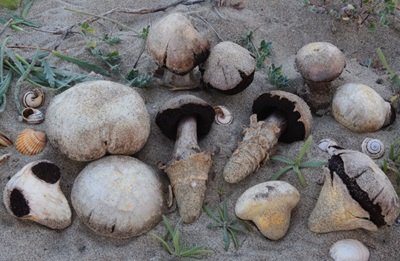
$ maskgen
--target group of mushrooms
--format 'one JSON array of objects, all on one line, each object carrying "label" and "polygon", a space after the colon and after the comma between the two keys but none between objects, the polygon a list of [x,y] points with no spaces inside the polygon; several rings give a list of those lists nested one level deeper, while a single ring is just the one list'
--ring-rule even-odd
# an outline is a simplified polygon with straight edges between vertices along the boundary
[{"label": "group of mushrooms", "polygon": [[[72,188],[71,201],[79,219],[90,228],[101,235],[122,238],[143,234],[157,225],[168,204],[163,193],[165,186],[154,169],[131,156],[145,146],[150,132],[150,117],[143,100],[135,90],[126,86],[108,81],[92,81],[79,84],[56,96],[51,102],[46,113],[46,132],[51,145],[71,159],[77,161],[91,161],[77,177]],[[264,92],[254,102],[249,127],[244,130],[244,137],[222,171],[226,182],[237,183],[256,171],[269,157],[278,141],[289,143],[307,138],[311,132],[313,112],[331,107],[333,115],[338,122],[355,132],[373,132],[393,122],[395,117],[394,109],[371,88],[363,84],[347,83],[336,90],[330,83],[341,74],[346,64],[344,54],[330,42],[309,43],[298,51],[295,64],[305,81],[303,95],[307,103],[297,95],[280,90]],[[400,211],[399,199],[390,181],[370,157],[360,152],[345,149],[330,143],[323,148],[332,155],[324,171],[325,181],[318,201],[307,222],[312,231],[319,233],[360,228],[371,230],[394,223]],[[210,49],[208,40],[198,32],[184,14],[174,13],[160,19],[151,29],[147,41],[147,49],[160,67],[164,68],[163,82],[167,85],[182,88],[203,84],[231,96],[251,85],[255,71],[255,59],[249,51],[232,42],[221,42]],[[160,168],[168,175],[182,220],[186,223],[193,223],[201,213],[209,172],[212,165],[212,154],[199,148],[198,139],[207,136],[216,115],[215,109],[205,101],[193,95],[179,95],[163,104],[154,120],[164,135],[175,142],[171,160]],[[40,160],[28,164],[10,179],[4,191],[4,203],[9,213],[19,218],[32,220],[53,229],[63,229],[71,225],[71,210],[67,200],[60,189],[60,169],[52,162]],[[248,188],[237,201],[234,211],[239,218],[253,221],[264,236],[273,240],[281,239],[289,229],[291,211],[300,200],[300,194],[294,186],[282,181],[269,181]],[[200,79],[195,75],[197,66],[201,75]]]}]

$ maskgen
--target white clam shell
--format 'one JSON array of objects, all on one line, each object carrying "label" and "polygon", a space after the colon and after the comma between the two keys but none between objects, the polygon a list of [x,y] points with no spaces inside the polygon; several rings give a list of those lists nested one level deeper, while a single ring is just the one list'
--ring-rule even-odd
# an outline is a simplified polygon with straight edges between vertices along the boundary
[{"label": "white clam shell", "polygon": [[368,261],[370,255],[369,251],[366,246],[359,241],[358,240],[350,239],[346,239],[338,241],[336,243],[331,246],[329,253],[332,258],[336,261]]},{"label": "white clam shell", "polygon": [[215,122],[220,125],[228,125],[232,123],[233,121],[233,116],[232,114],[226,107],[222,106],[215,106],[214,109],[216,114],[215,115]]},{"label": "white clam shell", "polygon": [[377,159],[381,158],[384,154],[385,152],[385,148],[383,143],[379,139],[367,138],[362,142],[361,148],[362,152],[367,155],[371,158],[373,159]]}]

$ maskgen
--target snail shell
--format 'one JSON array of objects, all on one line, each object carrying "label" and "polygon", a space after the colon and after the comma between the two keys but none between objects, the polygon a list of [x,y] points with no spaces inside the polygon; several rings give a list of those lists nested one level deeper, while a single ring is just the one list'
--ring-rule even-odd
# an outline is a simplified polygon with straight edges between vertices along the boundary
[{"label": "snail shell", "polygon": [[24,121],[29,124],[39,124],[43,122],[44,120],[44,115],[40,110],[32,108],[25,108],[22,112],[22,116],[20,116],[19,120]]},{"label": "snail shell", "polygon": [[332,258],[336,261],[368,261],[370,255],[369,251],[366,246],[359,241],[358,240],[350,239],[346,239],[338,241],[331,246],[329,253]]},{"label": "snail shell", "polygon": [[226,107],[222,106],[215,106],[214,109],[216,114],[215,115],[215,122],[220,125],[228,125],[232,123],[233,119],[233,117],[231,113]]},{"label": "snail shell", "polygon": [[0,147],[7,147],[12,145],[13,144],[11,140],[4,134],[0,132]]},{"label": "snail shell", "polygon": [[362,143],[361,148],[363,153],[364,153],[373,159],[378,159],[382,157],[384,155],[385,151],[384,144],[379,140],[378,139],[366,138]]},{"label": "snail shell", "polygon": [[22,154],[32,156],[30,155],[35,155],[41,152],[44,148],[46,144],[47,138],[46,140],[46,135],[44,132],[36,131],[32,129],[24,129],[18,136],[16,142],[16,150]]},{"label": "snail shell", "polygon": [[31,90],[24,93],[21,99],[21,101],[22,105],[26,108],[36,108],[41,106],[44,102],[44,94],[42,90],[37,88],[32,90]]},{"label": "snail shell", "polygon": [[334,151],[339,147],[336,141],[335,141],[331,139],[328,138],[320,140],[318,144],[318,148],[325,152],[326,152],[330,155],[333,155]]}]

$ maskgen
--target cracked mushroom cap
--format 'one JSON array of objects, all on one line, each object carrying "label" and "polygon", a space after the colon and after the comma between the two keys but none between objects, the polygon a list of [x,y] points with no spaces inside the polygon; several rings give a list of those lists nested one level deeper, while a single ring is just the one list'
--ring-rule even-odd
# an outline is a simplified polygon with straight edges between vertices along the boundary
[{"label": "cracked mushroom cap", "polygon": [[291,214],[292,209],[297,205],[300,199],[300,194],[296,188],[286,182],[280,181],[268,181],[254,186],[246,190],[238,199],[235,208],[235,214],[241,219],[253,221],[264,236],[270,239],[275,240],[281,239],[286,233],[289,227]]},{"label": "cracked mushroom cap", "polygon": [[160,109],[156,117],[156,123],[159,127],[165,136],[173,140],[177,139],[176,138],[177,128],[180,120],[186,117],[192,116],[196,118],[197,122],[197,137],[200,138],[205,136],[209,131],[214,120],[215,114],[213,107],[203,100],[195,96],[191,95],[181,95],[171,99],[164,104]]},{"label": "cracked mushroom cap", "polygon": [[206,60],[209,54],[209,41],[199,33],[193,26],[189,19],[183,13],[173,13],[164,17],[151,27],[147,40],[147,50],[160,66],[166,67],[170,71],[176,74],[183,75],[188,73],[195,67]]},{"label": "cracked mushroom cap", "polygon": [[325,169],[325,181],[320,193],[317,203],[308,220],[308,225],[311,231],[318,233],[325,233],[333,231],[348,230],[362,228],[367,230],[374,231],[386,225],[393,225],[400,212],[400,205],[398,196],[390,181],[377,164],[368,156],[358,151],[337,149],[332,156],[328,163],[328,169]]},{"label": "cracked mushroom cap", "polygon": [[52,229],[63,229],[67,227],[71,224],[71,210],[67,201],[60,188],[60,171],[58,167],[49,161],[45,160],[41,160],[30,163],[26,165],[8,181],[3,193],[3,202],[8,212],[15,217],[21,219],[30,220],[36,222]]},{"label": "cracked mushroom cap", "polygon": [[286,118],[286,130],[280,135],[279,141],[288,143],[300,140],[302,140],[310,135],[312,124],[312,116],[308,105],[298,96],[288,92],[282,91],[269,91],[259,96],[253,103],[253,113],[256,113],[258,120],[263,120],[273,113],[278,112]]},{"label": "cracked mushroom cap", "polygon": [[338,77],[342,72],[346,64],[345,57],[344,55],[337,47],[330,43],[326,42],[314,42],[306,45],[301,48],[296,55],[295,62],[297,69],[303,77],[307,80],[315,82],[328,82],[332,81]]},{"label": "cracked mushroom cap", "polygon": [[394,108],[387,102],[374,90],[368,86],[356,83],[347,83],[337,89],[332,102],[332,113],[335,119],[341,124],[352,131],[361,133],[364,132],[374,132],[394,122],[396,115]]},{"label": "cracked mushroom cap", "polygon": [[248,50],[232,42],[226,41],[218,44],[212,48],[209,56],[204,65],[203,80],[209,87],[216,89],[226,94],[235,94],[241,92],[251,84],[253,80],[256,64],[254,57]]},{"label": "cracked mushroom cap", "polygon": [[71,194],[72,205],[81,221],[94,231],[102,235],[117,238],[126,238],[136,236],[144,233],[151,229],[158,224],[161,218],[164,201],[162,191],[162,185],[156,172],[146,164],[134,158],[127,156],[108,156],[96,161],[89,163],[81,172],[74,182]]},{"label": "cracked mushroom cap", "polygon": [[121,154],[130,155],[140,150],[145,144],[150,133],[150,117],[146,108],[144,101],[138,92],[129,87],[116,83],[108,81],[91,81],[78,84],[55,97],[51,102],[47,110],[46,116],[47,136],[52,145],[57,148],[71,159],[79,161],[88,161],[97,159],[107,154]]}]

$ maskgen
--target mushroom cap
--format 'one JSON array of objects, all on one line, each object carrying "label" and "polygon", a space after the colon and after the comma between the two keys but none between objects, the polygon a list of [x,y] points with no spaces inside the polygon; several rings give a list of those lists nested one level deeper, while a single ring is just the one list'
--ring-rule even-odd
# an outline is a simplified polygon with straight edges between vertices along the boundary
[{"label": "mushroom cap", "polygon": [[369,250],[368,249],[364,244],[357,240],[351,239],[344,239],[336,242],[332,245],[329,251],[330,256],[335,260],[333,261],[368,261],[370,256]]},{"label": "mushroom cap", "polygon": [[140,150],[145,144],[150,133],[150,118],[144,102],[140,95],[133,89],[120,84],[108,81],[92,81],[78,84],[55,97],[50,104],[47,110],[46,118],[47,132],[48,138],[52,145],[57,148],[71,159],[79,161],[88,161],[100,158],[107,153],[112,154],[125,154],[130,155]]},{"label": "mushroom cap", "polygon": [[344,55],[337,47],[330,43],[326,42],[314,42],[306,45],[301,48],[296,55],[295,62],[297,69],[301,74],[304,79],[316,82],[329,82],[333,80],[339,76],[342,72],[346,64],[345,57]]},{"label": "mushroom cap", "polygon": [[276,111],[286,118],[286,130],[280,135],[279,141],[288,143],[304,139],[310,135],[312,124],[312,116],[308,105],[297,95],[287,92],[277,90],[279,91],[269,91],[259,96],[253,103],[253,113],[256,113],[258,120],[263,120]]},{"label": "mushroom cap", "polygon": [[338,88],[334,96],[332,103],[332,113],[334,117],[338,122],[352,131],[357,132],[373,132],[378,130],[387,125],[391,124],[395,119],[396,114],[390,104],[383,99],[378,93],[367,85],[356,83],[347,83]]},{"label": "mushroom cap", "polygon": [[189,19],[183,13],[172,13],[162,18],[155,24],[151,27],[147,39],[147,50],[160,66],[164,66],[169,70],[176,74],[184,75],[191,71],[195,67],[206,60],[209,54],[209,41],[199,33],[193,26]]},{"label": "mushroom cap", "polygon": [[27,164],[9,180],[5,187],[3,194],[3,202],[8,212],[15,217],[33,221],[53,229],[63,229],[67,227],[71,224],[71,210],[67,201],[60,188],[59,182],[61,177],[59,168],[51,162],[46,160],[41,160]]},{"label": "mushroom cap", "polygon": [[142,234],[153,228],[161,219],[163,204],[162,185],[155,171],[144,163],[134,158],[127,156],[108,156],[99,160],[89,163],[81,172],[74,182],[71,194],[71,198],[72,204],[78,216],[89,228],[98,233],[105,236],[120,238],[126,238]]},{"label": "mushroom cap", "polygon": [[235,208],[235,212],[238,217],[245,220],[252,220],[264,235],[269,238],[275,240],[282,238],[286,233],[289,226],[291,211],[298,203],[300,199],[300,195],[297,189],[288,183],[281,181],[268,181],[254,186],[246,190],[238,199]]},{"label": "mushroom cap", "polygon": [[209,131],[214,120],[215,114],[213,107],[203,100],[195,96],[191,95],[180,95],[169,100],[162,106],[157,114],[156,119],[156,123],[164,134],[170,139],[175,140],[176,138],[177,128],[179,123],[182,118],[191,116],[196,118],[197,122],[197,134],[198,138],[205,136]]},{"label": "mushroom cap", "polygon": [[226,42],[221,42],[212,48],[209,56],[204,65],[203,80],[207,85],[226,94],[235,94],[240,92],[246,88],[252,83],[256,66],[256,62],[253,55],[248,50],[233,42],[225,41]]}]

